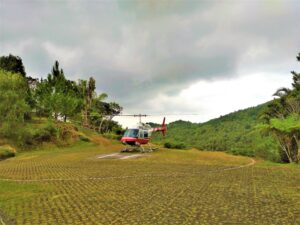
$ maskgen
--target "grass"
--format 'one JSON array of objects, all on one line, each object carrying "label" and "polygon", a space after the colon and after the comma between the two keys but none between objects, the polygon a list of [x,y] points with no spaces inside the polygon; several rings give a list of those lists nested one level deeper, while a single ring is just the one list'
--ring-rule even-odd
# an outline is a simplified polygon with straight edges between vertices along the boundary
[{"label": "grass", "polygon": [[245,165],[251,162],[250,158],[230,155],[220,152],[207,152],[195,150],[169,150],[163,149],[142,158],[125,160],[109,159],[96,159],[97,155],[121,150],[122,146],[97,137],[92,137],[98,144],[82,142],[72,147],[61,148],[19,153],[16,157],[0,162],[0,178],[15,179],[20,181],[0,181],[0,212],[4,213],[6,217],[15,219],[18,224],[300,224],[300,165],[283,165],[261,161],[252,166],[229,170],[224,169]]}]

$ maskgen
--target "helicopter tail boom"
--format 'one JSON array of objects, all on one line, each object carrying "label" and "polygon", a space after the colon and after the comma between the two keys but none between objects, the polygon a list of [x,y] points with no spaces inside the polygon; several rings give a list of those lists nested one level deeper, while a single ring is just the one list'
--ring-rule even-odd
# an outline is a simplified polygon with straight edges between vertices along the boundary
[{"label": "helicopter tail boom", "polygon": [[158,132],[158,131],[162,132],[162,135],[165,136],[166,134],[167,129],[165,123],[165,116],[162,123],[162,126],[157,128],[153,128],[152,132],[153,131],[154,132]]}]

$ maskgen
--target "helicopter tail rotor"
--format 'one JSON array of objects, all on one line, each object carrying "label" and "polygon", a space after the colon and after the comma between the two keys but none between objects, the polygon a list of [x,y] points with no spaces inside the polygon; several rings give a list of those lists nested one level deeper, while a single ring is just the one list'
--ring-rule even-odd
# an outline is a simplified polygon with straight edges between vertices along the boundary
[{"label": "helicopter tail rotor", "polygon": [[165,117],[164,117],[161,129],[161,131],[164,137],[166,134],[167,129],[165,123]]},{"label": "helicopter tail rotor", "polygon": [[165,120],[165,116],[162,123],[162,126],[160,127],[154,128],[153,127],[152,132],[160,132],[158,131],[162,132],[163,137],[164,136],[166,135],[167,128],[166,127]]}]

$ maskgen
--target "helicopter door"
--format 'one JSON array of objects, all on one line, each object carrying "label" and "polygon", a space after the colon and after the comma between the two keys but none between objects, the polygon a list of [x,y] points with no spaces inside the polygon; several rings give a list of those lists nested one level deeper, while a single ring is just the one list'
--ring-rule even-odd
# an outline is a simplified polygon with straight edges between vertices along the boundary
[{"label": "helicopter door", "polygon": [[148,138],[148,131],[146,130],[140,130],[139,133],[139,138],[144,139],[144,138]]},{"label": "helicopter door", "polygon": [[144,134],[143,130],[139,130],[139,138],[143,139],[144,138]]},{"label": "helicopter door", "polygon": [[148,138],[148,131],[146,129],[144,132],[144,138]]}]

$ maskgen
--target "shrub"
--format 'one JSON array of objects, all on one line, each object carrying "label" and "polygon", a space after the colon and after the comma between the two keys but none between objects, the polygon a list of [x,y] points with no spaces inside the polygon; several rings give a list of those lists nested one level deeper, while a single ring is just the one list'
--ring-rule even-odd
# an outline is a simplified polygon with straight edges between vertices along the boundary
[{"label": "shrub", "polygon": [[51,123],[49,123],[44,127],[37,130],[35,132],[33,136],[34,142],[40,143],[43,142],[50,142],[52,140],[56,139],[58,131],[57,130],[55,126]]},{"label": "shrub", "polygon": [[55,137],[57,135],[57,131],[58,132],[56,127],[51,123],[50,123],[45,126],[47,127],[44,127],[44,131],[45,129],[51,136]]},{"label": "shrub", "polygon": [[49,142],[51,140],[51,136],[52,137],[50,132],[45,129],[41,129],[37,130],[33,137],[35,141],[39,143],[44,142]]},{"label": "shrub", "polygon": [[79,135],[79,139],[82,141],[86,142],[90,142],[90,139],[85,135],[80,133]]},{"label": "shrub", "polygon": [[61,123],[57,123],[56,125],[58,133],[58,138],[64,140],[66,140],[74,136],[74,135],[77,136],[77,131],[76,133],[77,128],[73,125],[71,124]]},{"label": "shrub", "polygon": [[184,143],[176,143],[178,144],[174,144],[173,147],[173,148],[178,149],[185,149],[186,147]]},{"label": "shrub", "polygon": [[11,148],[7,147],[0,147],[0,160],[1,160],[8,158],[16,156],[15,155],[15,150]]},{"label": "shrub", "polygon": [[240,155],[244,156],[253,157],[255,156],[255,152],[253,150],[245,149],[238,148],[234,148],[232,149],[228,151],[226,151],[234,155]]},{"label": "shrub", "polygon": [[103,134],[104,137],[109,139],[116,140],[120,140],[122,137],[122,135],[119,135],[111,133],[107,133]]},{"label": "shrub", "polygon": [[166,148],[179,149],[186,149],[186,147],[184,143],[173,143],[167,142],[165,143],[164,144],[165,149]]},{"label": "shrub", "polygon": [[165,144],[164,142],[164,147],[167,148],[172,148],[172,147],[171,143],[167,142]]},{"label": "shrub", "polygon": [[33,139],[34,134],[33,130],[28,128],[24,128],[20,130],[19,130],[17,134],[16,143],[19,146],[23,148],[34,144],[34,137]]}]

